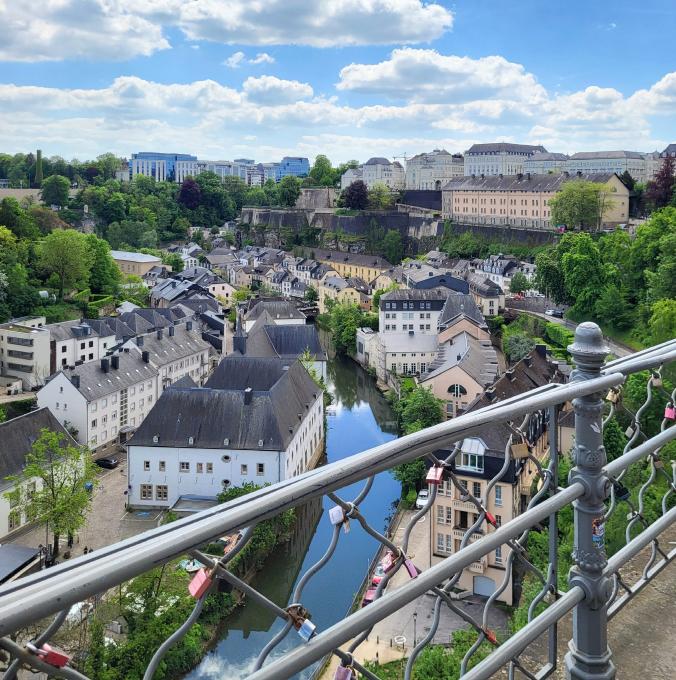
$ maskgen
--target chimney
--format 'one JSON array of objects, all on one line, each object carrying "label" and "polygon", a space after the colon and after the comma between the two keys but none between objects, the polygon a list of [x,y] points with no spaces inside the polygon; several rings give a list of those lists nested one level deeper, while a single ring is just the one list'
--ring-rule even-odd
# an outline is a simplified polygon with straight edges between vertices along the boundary
[{"label": "chimney", "polygon": [[169,337],[173,337],[175,334],[175,328],[174,326],[170,326],[168,330]]},{"label": "chimney", "polygon": [[117,370],[119,369],[119,355],[113,355],[111,358],[111,365],[112,369]]},{"label": "chimney", "polygon": [[536,352],[542,357],[545,358],[547,357],[547,346],[544,344],[537,344],[535,347]]},{"label": "chimney", "polygon": [[102,358],[100,362],[101,369],[104,373],[108,373],[110,369],[110,362],[108,358]]},{"label": "chimney", "polygon": [[193,322],[191,321],[187,321],[186,324],[186,330],[188,331],[192,331],[193,327]]},{"label": "chimney", "polygon": [[143,347],[143,336],[140,335],[136,337],[136,343],[138,347]]},{"label": "chimney", "polygon": [[75,388],[79,389],[80,387],[80,376],[76,374],[72,374],[71,377],[71,382]]},{"label": "chimney", "polygon": [[582,177],[582,173],[579,169],[576,174],[578,177]]},{"label": "chimney", "polygon": [[529,172],[526,173],[527,176],[527,180],[530,181],[531,179],[531,173]]},{"label": "chimney", "polygon": [[251,404],[252,400],[252,395],[253,393],[252,388],[248,387],[244,390],[244,404],[247,405]]},{"label": "chimney", "polygon": [[163,338],[163,329],[161,328],[159,329],[157,329],[156,334],[157,339],[160,340]]},{"label": "chimney", "polygon": [[243,329],[242,322],[242,318],[240,313],[237,317],[236,331],[233,337],[233,352],[239,352],[243,357],[246,353],[247,336]]},{"label": "chimney", "polygon": [[144,363],[149,363],[149,351],[145,350],[142,353],[142,359]]},{"label": "chimney", "polygon": [[523,178],[523,173],[518,173],[517,176],[517,178],[520,182]]}]

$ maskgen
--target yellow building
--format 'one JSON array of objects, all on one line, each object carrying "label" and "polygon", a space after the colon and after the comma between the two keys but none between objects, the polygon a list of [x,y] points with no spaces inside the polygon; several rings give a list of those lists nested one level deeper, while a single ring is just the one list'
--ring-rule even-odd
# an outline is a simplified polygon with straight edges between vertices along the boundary
[{"label": "yellow building", "polygon": [[351,277],[345,280],[342,276],[328,275],[318,283],[318,304],[320,313],[327,312],[327,301],[331,300],[338,304],[355,304],[365,311],[371,310],[371,298],[368,287],[363,280],[356,277]]},{"label": "yellow building", "polygon": [[[142,277],[153,267],[162,265],[161,258],[155,256],[142,253],[124,251],[112,250],[111,255],[114,260],[123,274],[131,274]],[[172,268],[168,267],[169,271]]]},{"label": "yellow building", "polygon": [[551,222],[550,200],[558,193],[565,182],[578,179],[606,185],[608,189],[605,198],[607,207],[602,218],[602,226],[622,224],[628,222],[629,200],[629,190],[615,173],[596,174],[556,174],[534,175],[526,173],[506,176],[469,176],[452,180],[445,185],[442,191],[442,217],[460,223],[498,225],[528,228],[553,229],[557,226]]},{"label": "yellow building", "polygon": [[392,268],[392,264],[380,256],[319,249],[313,249],[313,255],[314,259],[324,264],[329,265],[341,276],[345,278],[353,277],[357,277],[362,279],[369,284],[375,280],[380,274]]}]

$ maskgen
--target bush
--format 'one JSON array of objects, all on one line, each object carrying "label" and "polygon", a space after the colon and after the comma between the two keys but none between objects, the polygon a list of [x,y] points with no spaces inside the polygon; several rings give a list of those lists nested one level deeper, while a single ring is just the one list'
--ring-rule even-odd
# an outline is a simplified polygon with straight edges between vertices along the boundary
[{"label": "bush", "polygon": [[567,348],[568,345],[574,343],[574,332],[559,324],[548,322],[545,326],[545,337],[556,345],[563,348]]},{"label": "bush", "polygon": [[403,502],[406,508],[413,508],[415,504],[417,497],[417,492],[415,488],[410,488],[404,497]]}]

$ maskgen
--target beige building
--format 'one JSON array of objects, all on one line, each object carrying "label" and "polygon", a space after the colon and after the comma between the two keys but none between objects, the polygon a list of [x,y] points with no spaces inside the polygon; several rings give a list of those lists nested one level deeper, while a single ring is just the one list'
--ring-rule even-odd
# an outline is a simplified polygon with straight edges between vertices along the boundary
[{"label": "beige building", "polygon": [[418,154],[406,160],[406,189],[415,190],[439,190],[450,180],[456,177],[462,177],[464,173],[464,157],[460,154],[451,154],[445,150],[436,149],[431,152]]},{"label": "beige building", "polygon": [[628,219],[629,201],[629,191],[616,174],[582,174],[572,175],[568,173],[539,175],[525,174],[504,176],[478,176],[452,180],[442,189],[442,216],[455,222],[467,224],[484,224],[543,229],[553,229],[557,226],[551,222],[550,200],[558,193],[565,182],[579,179],[607,185],[607,207],[602,219],[602,226],[626,223]]},{"label": "beige building", "polygon": [[358,277],[369,283],[373,282],[380,274],[392,268],[392,264],[380,256],[320,249],[313,249],[314,259],[333,268],[337,274],[345,278]]},{"label": "beige building", "polygon": [[365,311],[369,310],[371,306],[371,299],[368,293],[368,288],[363,280],[354,277],[350,277],[346,279],[341,276],[332,276],[328,275],[319,284],[317,288],[318,296],[318,304],[320,313],[327,311],[327,302],[331,300],[338,304],[355,304]]},{"label": "beige building", "polygon": [[406,180],[406,174],[402,165],[397,161],[392,162],[383,157],[372,157],[367,162],[355,169],[348,169],[341,178],[341,190],[346,188],[355,181],[360,180],[364,182],[368,189],[372,189],[376,184],[382,184],[394,191],[400,190],[405,188]]},{"label": "beige building", "polygon": [[[471,534],[470,543],[480,539],[483,535],[508,522],[524,511],[531,498],[531,488],[537,468],[531,460],[515,457],[519,447],[509,447],[511,431],[506,423],[495,423],[471,437],[465,438],[451,468],[457,479],[467,492],[479,500],[495,520],[495,526],[484,520]],[[446,478],[440,486],[431,511],[430,549],[432,566],[447,557],[459,551],[464,535],[478,520],[480,509]],[[538,347],[527,357],[513,367],[467,409],[471,412],[522,393],[534,387],[562,380],[556,364],[550,361],[543,347]],[[506,579],[507,586],[498,599],[508,605],[514,604],[513,574],[507,570],[510,548],[505,544],[473,563],[463,571],[456,586],[475,595],[488,597],[496,591]],[[548,416],[546,410],[532,414],[527,429],[527,438],[533,445],[531,453],[537,460],[544,461],[548,453]],[[507,452],[511,459],[506,470],[487,497],[488,483],[500,473]],[[451,450],[436,452],[439,457],[446,458]]]},{"label": "beige building", "polygon": [[475,273],[468,276],[468,281],[471,295],[484,316],[495,316],[505,307],[505,296],[504,292],[500,286],[489,278],[486,274],[480,273]]},{"label": "beige building", "polygon": [[131,274],[142,277],[151,269],[162,264],[161,258],[151,255],[140,253],[125,251],[112,250],[111,255],[114,260],[123,274]]},{"label": "beige building", "polygon": [[464,157],[464,172],[466,176],[482,175],[489,176],[510,175],[523,172],[523,162],[530,158],[536,153],[547,153],[546,148],[539,146],[499,142],[497,143],[489,143],[475,144],[466,151]]}]

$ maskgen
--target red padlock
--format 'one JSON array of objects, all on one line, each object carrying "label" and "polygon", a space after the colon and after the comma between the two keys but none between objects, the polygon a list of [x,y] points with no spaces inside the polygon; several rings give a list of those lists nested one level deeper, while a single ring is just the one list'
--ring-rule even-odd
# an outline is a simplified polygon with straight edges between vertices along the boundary
[{"label": "red padlock", "polygon": [[205,569],[201,568],[194,576],[189,585],[189,593],[196,599],[200,599],[206,592],[212,583],[212,579]]},{"label": "red padlock", "polygon": [[490,512],[486,511],[485,513],[486,517],[486,519],[492,526],[497,527],[497,522],[495,518]]},{"label": "red padlock", "polygon": [[497,638],[493,630],[489,629],[490,628],[486,628],[482,630],[485,634],[487,639],[491,644],[496,645],[498,644]]},{"label": "red padlock", "polygon": [[[50,665],[59,668],[65,667],[69,663],[70,659],[68,655],[61,651],[53,648],[49,645],[45,643],[39,648],[32,650],[41,660]],[[33,646],[31,645],[29,649]]]},{"label": "red padlock", "polygon": [[437,485],[441,484],[444,468],[439,466],[432,466],[428,471],[426,478],[426,483],[429,485]]},{"label": "red padlock", "polygon": [[675,408],[673,404],[668,404],[665,408],[664,417],[665,419],[670,420],[676,420],[676,406]]}]

